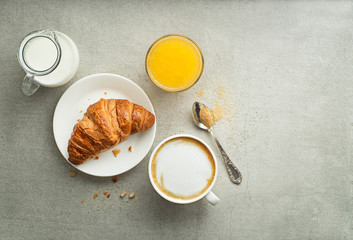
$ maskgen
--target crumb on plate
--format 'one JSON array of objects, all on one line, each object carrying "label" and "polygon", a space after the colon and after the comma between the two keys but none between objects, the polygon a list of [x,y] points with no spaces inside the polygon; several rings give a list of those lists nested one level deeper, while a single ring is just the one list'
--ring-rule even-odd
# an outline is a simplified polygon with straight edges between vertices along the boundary
[{"label": "crumb on plate", "polygon": [[133,148],[132,150],[132,145],[131,147],[130,145],[128,150],[131,152],[132,152]]},{"label": "crumb on plate", "polygon": [[115,157],[119,156],[117,155],[122,151],[120,149],[116,149],[112,151]]}]

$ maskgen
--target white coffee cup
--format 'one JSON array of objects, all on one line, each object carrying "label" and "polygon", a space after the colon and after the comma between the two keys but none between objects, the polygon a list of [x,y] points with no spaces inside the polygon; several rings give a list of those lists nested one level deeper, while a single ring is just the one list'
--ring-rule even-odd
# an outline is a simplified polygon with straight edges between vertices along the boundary
[{"label": "white coffee cup", "polygon": [[148,168],[150,181],[157,193],[165,199],[171,202],[179,204],[187,204],[192,203],[204,198],[214,206],[221,200],[211,191],[217,178],[218,168],[217,160],[213,151],[206,143],[199,138],[188,134],[177,134],[169,137],[160,142],[151,155]]}]

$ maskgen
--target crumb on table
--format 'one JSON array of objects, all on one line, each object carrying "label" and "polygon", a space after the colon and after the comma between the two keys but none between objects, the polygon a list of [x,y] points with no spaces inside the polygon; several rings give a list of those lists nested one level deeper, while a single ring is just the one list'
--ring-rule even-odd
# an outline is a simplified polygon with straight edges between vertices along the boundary
[{"label": "crumb on table", "polygon": [[110,193],[108,193],[106,197],[109,198],[110,198]]},{"label": "crumb on table", "polygon": [[123,191],[120,195],[121,198],[124,198],[126,194],[126,191]]},{"label": "crumb on table", "polygon": [[71,177],[75,177],[76,173],[77,172],[71,171],[70,174]]},{"label": "crumb on table", "polygon": [[115,184],[118,180],[118,179],[116,176],[112,178],[112,180]]},{"label": "crumb on table", "polygon": [[129,199],[131,199],[135,197],[135,193],[133,192],[128,195]]},{"label": "crumb on table", "polygon": [[95,195],[94,193],[93,199],[96,199],[98,196],[97,192]]},{"label": "crumb on table", "polygon": [[131,147],[130,145],[128,150],[131,152],[132,152],[133,148],[132,150],[132,145]]},{"label": "crumb on table", "polygon": [[81,201],[81,204],[85,203],[83,202],[85,201]]},{"label": "crumb on table", "polygon": [[120,149],[116,149],[112,151],[115,157],[119,156],[117,155],[122,151]]},{"label": "crumb on table", "polygon": [[104,193],[105,197],[108,193],[109,192],[104,191],[103,195]]}]

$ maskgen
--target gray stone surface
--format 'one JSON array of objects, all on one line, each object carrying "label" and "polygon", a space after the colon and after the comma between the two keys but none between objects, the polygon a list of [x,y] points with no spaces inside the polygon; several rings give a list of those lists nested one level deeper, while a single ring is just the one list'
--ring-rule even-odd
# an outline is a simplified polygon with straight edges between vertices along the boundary
[{"label": "gray stone surface", "polygon": [[[0,3],[0,83],[0,239],[353,239],[353,163],[352,159],[353,125],[353,2],[316,2],[188,1],[2,1]],[[231,184],[218,154],[220,166],[218,179],[213,190],[222,200],[215,208],[203,200],[187,206],[175,205],[160,198],[149,183],[147,168],[149,154],[136,168],[119,176],[118,189],[137,193],[133,201],[120,200],[111,179],[92,177],[78,172],[73,179],[69,175],[74,169],[65,161],[56,147],[52,132],[52,119],[55,107],[60,97],[71,84],[85,76],[101,72],[116,73],[132,79],[146,91],[155,107],[158,125],[154,146],[165,137],[178,133],[195,134],[216,148],[207,133],[196,129],[191,121],[190,110],[193,101],[199,100],[213,107],[218,103],[226,108],[225,116],[214,128],[225,149],[242,172],[244,179],[240,186]],[[31,30],[50,28],[67,34],[77,43],[81,58],[79,69],[73,80],[62,87],[50,89],[41,88],[35,95],[26,98],[19,87],[24,73],[17,62],[16,53],[20,39]],[[185,34],[197,42],[204,53],[205,67],[201,80],[190,90],[174,94],[161,91],[148,81],[144,68],[144,60],[147,49],[156,38],[169,33]],[[103,191],[113,192],[109,200],[103,196]],[[99,197],[93,201],[93,193],[100,193]],[[216,93],[219,89],[224,90],[224,95]],[[197,95],[203,89],[204,96]]]}]

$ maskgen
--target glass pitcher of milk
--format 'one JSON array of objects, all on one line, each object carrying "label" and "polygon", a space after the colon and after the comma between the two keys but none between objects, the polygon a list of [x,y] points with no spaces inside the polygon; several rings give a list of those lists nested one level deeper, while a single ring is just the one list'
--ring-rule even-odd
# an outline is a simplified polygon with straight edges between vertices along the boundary
[{"label": "glass pitcher of milk", "polygon": [[40,86],[51,87],[61,86],[71,80],[74,76],[78,68],[79,62],[79,54],[75,43],[66,35],[57,31],[41,30],[39,31],[35,31],[28,34],[22,39],[17,55],[19,63],[26,73],[26,75],[22,83],[22,90],[26,96],[32,95]]}]

